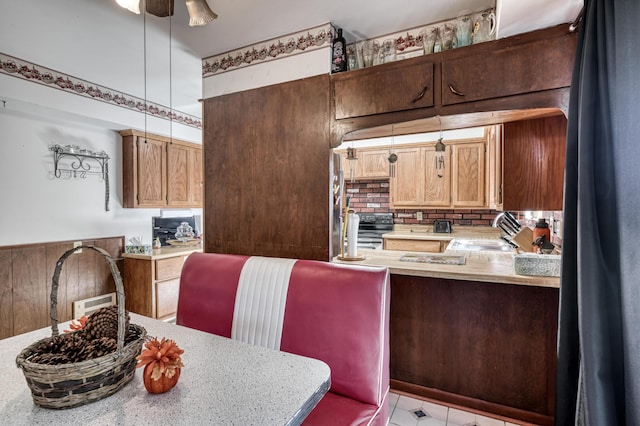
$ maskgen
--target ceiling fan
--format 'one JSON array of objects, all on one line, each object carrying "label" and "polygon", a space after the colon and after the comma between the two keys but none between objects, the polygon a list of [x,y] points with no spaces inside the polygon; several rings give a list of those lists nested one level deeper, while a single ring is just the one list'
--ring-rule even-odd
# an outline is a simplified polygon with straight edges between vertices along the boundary
[{"label": "ceiling fan", "polygon": [[[190,19],[189,26],[203,26],[217,18],[217,14],[212,11],[205,0],[185,0],[187,9]],[[155,16],[162,17],[172,16],[174,9],[174,0],[145,0],[145,8],[146,12]],[[115,0],[119,5],[137,14],[140,14],[140,0]]]}]

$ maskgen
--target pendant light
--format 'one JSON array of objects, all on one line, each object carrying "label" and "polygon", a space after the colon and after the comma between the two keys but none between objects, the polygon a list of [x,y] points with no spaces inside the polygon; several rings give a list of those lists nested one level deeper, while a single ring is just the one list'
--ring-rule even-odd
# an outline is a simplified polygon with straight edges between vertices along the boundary
[{"label": "pendant light", "polygon": [[[189,16],[189,26],[203,26],[217,18],[217,14],[213,12],[205,0],[185,0],[186,5]],[[173,16],[174,7],[174,0],[147,0],[145,8],[146,12],[159,17]],[[135,13],[140,15],[140,0],[116,0],[118,5]]]},{"label": "pendant light", "polygon": [[393,125],[391,126],[392,134],[391,145],[390,150],[390,154],[388,158],[389,165],[390,177],[395,177],[395,171],[396,167],[395,163],[396,163],[398,158],[394,151],[394,144],[395,138]]},{"label": "pendant light", "polygon": [[443,142],[443,134],[441,120],[440,116],[438,115],[439,124],[440,130],[440,136],[435,146],[436,158],[436,163],[437,177],[440,178],[444,177],[445,160],[445,156],[444,154],[446,150],[446,146]]},{"label": "pendant light", "polygon": [[140,14],[140,8],[139,6],[140,0],[116,0],[117,4],[126,9],[137,14]]},{"label": "pendant light", "polygon": [[353,146],[353,140],[352,142],[352,146],[348,148],[347,149],[347,160],[349,161],[350,177],[350,182],[355,182],[354,164],[357,159],[357,154],[356,150]]},{"label": "pendant light", "polygon": [[190,18],[189,26],[201,26],[205,25],[213,20],[217,18],[217,14],[214,13],[209,7],[206,0],[186,0],[186,4],[188,13]]}]

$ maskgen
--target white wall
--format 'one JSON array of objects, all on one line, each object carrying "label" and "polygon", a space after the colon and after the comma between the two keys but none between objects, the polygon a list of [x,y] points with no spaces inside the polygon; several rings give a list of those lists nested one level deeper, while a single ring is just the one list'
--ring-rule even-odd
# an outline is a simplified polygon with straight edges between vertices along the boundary
[{"label": "white wall", "polygon": [[[100,125],[89,124],[70,116],[66,118],[35,106],[25,106],[9,100],[4,108],[0,103],[0,199],[0,222],[2,226],[0,233],[0,246],[68,240],[75,240],[125,235],[127,241],[132,236],[142,236],[146,242],[151,242],[151,217],[161,214],[158,209],[122,209],[122,155],[121,138],[117,132]],[[53,157],[48,148],[51,144],[75,145],[95,151],[105,150],[109,156],[110,200],[110,211],[104,211],[105,184],[98,176],[91,175],[83,179],[57,179],[53,177]],[[195,209],[195,214],[201,214],[201,209]]]}]

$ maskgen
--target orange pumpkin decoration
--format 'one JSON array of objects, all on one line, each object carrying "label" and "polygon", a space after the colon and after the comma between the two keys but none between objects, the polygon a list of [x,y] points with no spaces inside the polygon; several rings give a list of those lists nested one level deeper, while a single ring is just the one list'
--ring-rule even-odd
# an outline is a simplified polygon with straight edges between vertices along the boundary
[{"label": "orange pumpkin decoration", "polygon": [[144,344],[145,348],[137,358],[138,362],[137,367],[145,367],[143,373],[143,380],[145,387],[149,393],[156,394],[167,392],[176,385],[183,365],[180,356],[184,351],[178,347],[174,341],[164,338],[160,341],[155,338]]}]

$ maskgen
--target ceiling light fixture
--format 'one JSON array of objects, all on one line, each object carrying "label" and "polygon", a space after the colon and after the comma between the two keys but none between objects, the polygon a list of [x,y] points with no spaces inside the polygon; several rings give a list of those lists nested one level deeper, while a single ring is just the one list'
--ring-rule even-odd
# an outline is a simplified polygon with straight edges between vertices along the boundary
[{"label": "ceiling light fixture", "polygon": [[[203,26],[217,18],[218,15],[212,11],[205,0],[185,0],[186,5],[189,16],[189,26]],[[173,16],[174,0],[146,0],[145,5],[146,12],[159,17]],[[140,14],[140,0],[115,0],[119,5],[137,14]]]},{"label": "ceiling light fixture", "polygon": [[189,26],[201,26],[205,25],[213,20],[217,18],[217,14],[214,13],[209,7],[206,0],[186,0],[187,11],[188,11],[190,17]]},{"label": "ceiling light fixture", "polygon": [[139,3],[140,5],[140,0],[116,0],[117,4],[124,8],[128,9],[128,10],[137,14],[140,14],[140,10]]}]

